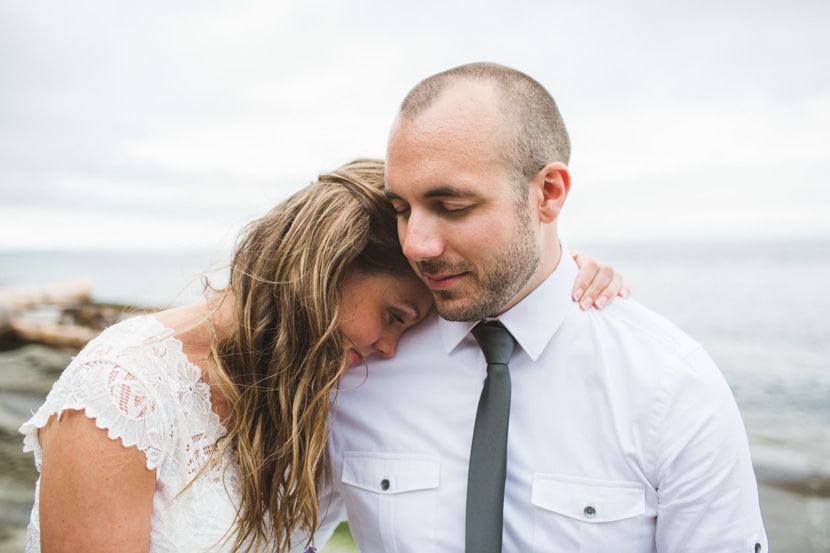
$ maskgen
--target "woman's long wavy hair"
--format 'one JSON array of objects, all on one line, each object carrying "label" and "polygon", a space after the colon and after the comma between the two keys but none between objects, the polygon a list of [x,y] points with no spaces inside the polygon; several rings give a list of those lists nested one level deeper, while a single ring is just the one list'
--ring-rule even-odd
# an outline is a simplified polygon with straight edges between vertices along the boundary
[{"label": "woman's long wavy hair", "polygon": [[214,381],[231,408],[226,435],[219,448],[232,447],[239,460],[242,500],[237,512],[235,550],[258,550],[287,551],[294,531],[315,531],[319,522],[317,491],[324,470],[328,419],[339,375],[345,365],[346,338],[339,329],[341,314],[341,284],[353,268],[369,273],[409,274],[410,269],[398,243],[394,212],[383,194],[383,161],[362,159],[326,174],[247,226],[233,257],[227,291],[235,303],[235,327],[229,336],[217,340],[213,347]]}]

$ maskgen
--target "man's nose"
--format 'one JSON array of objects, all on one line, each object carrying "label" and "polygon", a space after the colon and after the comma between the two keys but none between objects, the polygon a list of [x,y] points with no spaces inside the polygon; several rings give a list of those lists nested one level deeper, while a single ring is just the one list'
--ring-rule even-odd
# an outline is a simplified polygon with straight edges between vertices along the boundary
[{"label": "man's nose", "polygon": [[403,253],[411,261],[420,261],[437,257],[443,253],[443,247],[437,224],[429,217],[411,214],[407,221],[402,224],[399,230]]}]

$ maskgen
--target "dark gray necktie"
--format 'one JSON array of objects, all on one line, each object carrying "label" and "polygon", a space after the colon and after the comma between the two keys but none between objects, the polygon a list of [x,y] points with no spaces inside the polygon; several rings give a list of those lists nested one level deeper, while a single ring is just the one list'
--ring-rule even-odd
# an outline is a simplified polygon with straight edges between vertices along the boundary
[{"label": "dark gray necktie", "polygon": [[478,324],[472,331],[484,354],[487,364],[487,375],[479,402],[473,435],[468,474],[466,517],[466,553],[480,553],[501,552],[503,523],[504,486],[506,474],[506,461],[510,398],[510,377],[507,365],[516,343],[510,333],[497,320]]}]

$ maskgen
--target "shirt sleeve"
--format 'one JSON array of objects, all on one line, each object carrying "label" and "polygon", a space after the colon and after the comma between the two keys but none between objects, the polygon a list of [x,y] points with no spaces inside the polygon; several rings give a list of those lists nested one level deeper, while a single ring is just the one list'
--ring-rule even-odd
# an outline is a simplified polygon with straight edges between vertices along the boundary
[{"label": "shirt sleeve", "polygon": [[165,384],[161,374],[153,374],[153,363],[148,363],[137,353],[116,352],[106,343],[93,341],[70,364],[55,384],[41,407],[19,430],[24,436],[24,451],[34,452],[36,468],[41,469],[42,451],[38,438],[38,430],[46,425],[52,415],[60,415],[67,410],[83,411],[99,428],[107,430],[109,438],[121,441],[124,447],[136,447],[145,455],[147,470],[156,470],[164,460],[164,454],[174,437],[174,430],[163,410]]},{"label": "shirt sleeve", "polygon": [[661,388],[657,403],[654,442],[656,446],[654,454],[658,485],[658,506],[656,536],[657,552],[766,552],[768,543],[760,511],[756,479],[752,465],[746,433],[736,404],[727,383],[709,356],[700,348],[685,358],[686,366],[681,369],[681,377]]}]

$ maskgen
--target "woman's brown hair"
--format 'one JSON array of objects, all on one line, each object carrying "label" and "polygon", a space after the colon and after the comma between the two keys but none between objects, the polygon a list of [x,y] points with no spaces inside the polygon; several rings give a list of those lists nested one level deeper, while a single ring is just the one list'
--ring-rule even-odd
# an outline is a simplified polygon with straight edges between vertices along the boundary
[{"label": "woman's brown hair", "polygon": [[328,419],[340,371],[344,368],[346,339],[339,330],[342,281],[351,269],[404,275],[410,271],[398,241],[394,213],[383,193],[383,161],[365,159],[352,162],[321,177],[245,228],[233,258],[227,291],[235,304],[235,327],[230,335],[214,343],[214,379],[232,411],[226,425],[229,432],[220,445],[233,448],[239,461],[242,499],[237,514],[235,549],[286,551],[296,530],[312,532],[319,524],[317,493],[324,466]]}]

